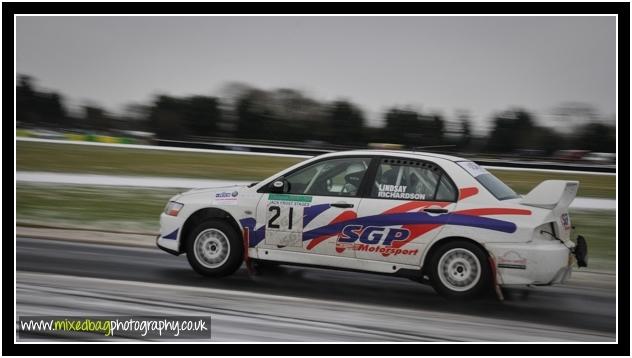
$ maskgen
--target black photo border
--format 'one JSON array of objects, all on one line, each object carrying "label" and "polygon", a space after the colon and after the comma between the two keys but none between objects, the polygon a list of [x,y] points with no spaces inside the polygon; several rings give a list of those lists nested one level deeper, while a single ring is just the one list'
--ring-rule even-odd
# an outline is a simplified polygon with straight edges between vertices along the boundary
[{"label": "black photo border", "polygon": [[[628,203],[629,193],[629,91],[630,42],[629,3],[471,3],[221,3],[102,3],[44,3],[33,2],[29,3],[3,3],[3,116],[5,159],[3,163],[6,175],[10,164],[8,144],[16,139],[8,137],[15,134],[14,110],[14,83],[11,79],[14,69],[13,55],[14,51],[14,14],[220,14],[224,13],[295,14],[325,13],[348,14],[555,14],[618,14],[618,163],[617,172],[619,183],[618,202]],[[15,343],[13,327],[15,297],[14,266],[14,241],[6,234],[3,241],[3,283],[4,287],[2,347],[2,355],[134,355],[153,356],[176,355],[259,355],[271,356],[318,355],[344,355],[365,356],[388,355],[464,355],[489,356],[562,355],[566,356],[613,355],[630,356],[629,330],[629,281],[630,260],[628,211],[618,209],[619,220],[618,233],[618,344],[475,344],[471,343],[459,344],[277,344],[208,345],[188,344],[124,344],[108,343],[95,345],[73,344],[33,344]],[[7,222],[10,211],[5,206],[5,231],[9,231]],[[5,187],[5,200],[9,192],[7,183]]]}]

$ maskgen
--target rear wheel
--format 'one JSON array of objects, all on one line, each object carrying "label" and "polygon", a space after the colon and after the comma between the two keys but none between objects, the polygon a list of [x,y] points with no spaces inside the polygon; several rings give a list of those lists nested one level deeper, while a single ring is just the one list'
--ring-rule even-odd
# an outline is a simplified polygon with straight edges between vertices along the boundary
[{"label": "rear wheel", "polygon": [[433,288],[444,297],[452,299],[468,299],[478,297],[485,293],[491,292],[492,284],[492,274],[486,252],[478,246],[470,242],[464,241],[454,241],[441,246],[433,255],[430,260],[429,274]]},{"label": "rear wheel", "polygon": [[243,258],[243,244],[237,233],[230,224],[220,220],[208,220],[199,224],[193,229],[186,242],[186,248],[187,258],[190,264],[195,271],[203,275],[213,277],[220,277],[229,275],[235,272],[241,265]]}]

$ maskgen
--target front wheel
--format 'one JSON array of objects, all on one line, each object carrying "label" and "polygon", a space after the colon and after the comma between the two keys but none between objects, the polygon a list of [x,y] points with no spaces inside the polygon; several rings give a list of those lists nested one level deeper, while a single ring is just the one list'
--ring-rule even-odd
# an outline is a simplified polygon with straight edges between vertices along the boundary
[{"label": "front wheel", "polygon": [[186,246],[187,259],[194,270],[203,275],[213,277],[220,277],[229,275],[235,272],[241,265],[243,258],[243,244],[237,233],[230,224],[220,220],[208,220],[197,225],[192,231],[187,239]]},{"label": "front wheel", "polygon": [[464,241],[454,241],[441,246],[433,255],[430,259],[429,273],[433,287],[438,293],[447,298],[454,299],[468,299],[478,297],[484,293],[491,292],[492,284],[492,274],[486,252],[476,245],[470,242]]}]

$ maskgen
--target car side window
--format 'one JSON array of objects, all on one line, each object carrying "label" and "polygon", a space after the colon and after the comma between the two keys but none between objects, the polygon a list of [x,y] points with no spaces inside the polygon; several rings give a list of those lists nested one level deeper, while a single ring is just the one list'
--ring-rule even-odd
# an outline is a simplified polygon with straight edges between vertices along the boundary
[{"label": "car side window", "polygon": [[338,158],[318,162],[303,168],[284,177],[289,182],[289,194],[303,194],[321,196],[357,196],[360,185],[371,160],[370,158]]},{"label": "car side window", "polygon": [[456,189],[452,183],[447,178],[446,174],[443,174],[439,183],[435,199],[437,201],[447,201],[452,202],[457,201],[457,196],[458,194]]},{"label": "car side window", "polygon": [[408,200],[422,200],[426,201],[437,200],[453,201],[456,200],[456,191],[441,169],[437,166],[433,164],[420,161],[400,159],[389,159],[381,160],[377,170],[374,184],[372,188],[371,197],[376,198]]}]

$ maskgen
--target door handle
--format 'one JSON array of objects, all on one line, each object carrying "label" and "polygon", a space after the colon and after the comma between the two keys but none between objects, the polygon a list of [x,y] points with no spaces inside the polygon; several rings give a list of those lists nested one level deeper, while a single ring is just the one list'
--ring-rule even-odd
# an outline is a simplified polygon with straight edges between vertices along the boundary
[{"label": "door handle", "polygon": [[448,211],[447,209],[439,208],[427,208],[423,211],[430,213],[437,213],[435,214],[443,213],[447,213]]},{"label": "door handle", "polygon": [[346,203],[333,203],[329,206],[340,208],[353,208],[354,206],[354,204]]}]

